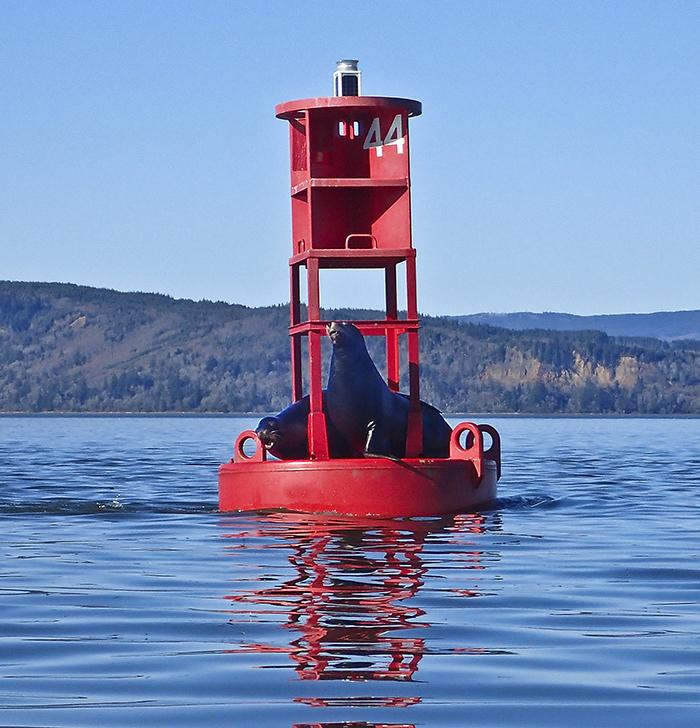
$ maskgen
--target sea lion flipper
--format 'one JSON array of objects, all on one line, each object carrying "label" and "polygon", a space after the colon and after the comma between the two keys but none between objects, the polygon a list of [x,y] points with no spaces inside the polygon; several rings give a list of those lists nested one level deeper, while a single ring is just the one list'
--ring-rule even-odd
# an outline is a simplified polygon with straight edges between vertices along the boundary
[{"label": "sea lion flipper", "polygon": [[376,419],[369,422],[367,432],[367,436],[365,446],[365,456],[391,456],[391,443],[384,430]]},{"label": "sea lion flipper", "polygon": [[383,458],[396,461],[401,460],[391,452],[391,445],[389,440],[385,433],[375,420],[369,423],[365,449],[363,456],[366,458]]},{"label": "sea lion flipper", "polygon": [[386,454],[382,454],[364,453],[362,457],[368,458],[385,459],[396,462],[401,462],[401,458],[393,455]]}]

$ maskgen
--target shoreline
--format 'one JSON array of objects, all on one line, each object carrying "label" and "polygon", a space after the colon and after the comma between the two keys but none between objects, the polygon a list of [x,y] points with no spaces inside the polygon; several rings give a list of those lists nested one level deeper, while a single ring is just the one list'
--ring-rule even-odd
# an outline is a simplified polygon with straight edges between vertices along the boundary
[{"label": "shoreline", "polygon": [[[13,411],[11,412],[0,412],[0,419],[23,418],[119,418],[199,418],[203,419],[218,418],[260,418],[275,413],[270,411],[221,413],[213,412],[108,412],[56,412],[52,411],[42,412]],[[625,414],[615,413],[505,413],[483,412],[466,413],[460,412],[443,412],[443,417],[468,419],[473,418],[524,419],[700,419],[700,414],[679,413],[673,414],[632,413]]]}]

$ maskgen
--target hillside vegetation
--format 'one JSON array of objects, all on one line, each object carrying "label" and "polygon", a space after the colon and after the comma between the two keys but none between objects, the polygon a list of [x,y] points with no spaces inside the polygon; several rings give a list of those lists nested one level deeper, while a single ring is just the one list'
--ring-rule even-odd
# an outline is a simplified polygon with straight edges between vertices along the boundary
[{"label": "hillside vegetation", "polygon": [[[256,308],[219,303],[176,300],[160,294],[128,293],[63,284],[0,282],[0,411],[76,411],[197,412],[276,411],[289,403],[289,377],[288,306]],[[440,318],[424,318],[421,337],[422,397],[445,411],[463,412],[700,414],[700,342],[667,343],[656,339],[613,338],[601,332],[516,331]],[[328,311],[327,318],[370,317],[372,312]],[[373,340],[371,349],[381,369],[381,341]]]}]

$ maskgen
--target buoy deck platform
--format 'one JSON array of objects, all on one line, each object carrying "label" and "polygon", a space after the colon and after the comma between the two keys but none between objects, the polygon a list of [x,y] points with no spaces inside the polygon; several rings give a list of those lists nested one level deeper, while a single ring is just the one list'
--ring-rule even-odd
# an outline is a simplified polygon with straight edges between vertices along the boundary
[{"label": "buoy deck platform", "polygon": [[[479,425],[464,422],[453,429],[449,458],[415,458],[393,459],[385,458],[306,460],[267,460],[265,447],[252,429],[241,433],[236,440],[233,460],[219,467],[219,507],[221,511],[285,510],[312,513],[332,513],[341,515],[390,518],[438,516],[469,512],[486,508],[495,501],[497,484],[500,473],[500,441],[497,431],[489,425]],[[253,455],[245,455],[244,444],[251,439],[256,444]],[[483,432],[491,437],[490,447],[485,452],[483,446]],[[466,431],[469,445],[463,448],[459,439]]]}]

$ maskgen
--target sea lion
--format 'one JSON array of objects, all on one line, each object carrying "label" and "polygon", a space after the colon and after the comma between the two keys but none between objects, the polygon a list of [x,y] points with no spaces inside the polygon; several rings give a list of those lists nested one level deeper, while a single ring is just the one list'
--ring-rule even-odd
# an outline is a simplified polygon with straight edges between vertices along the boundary
[{"label": "sea lion", "polygon": [[[307,423],[310,405],[310,399],[307,395],[301,399],[293,403],[274,416],[262,418],[255,429],[255,431],[265,447],[274,457],[285,460],[309,459],[308,428]],[[331,457],[349,457],[350,451],[343,439],[331,423],[327,421],[327,430],[329,453]],[[323,394],[325,404],[325,391]]]},{"label": "sea lion", "polygon": [[[348,445],[353,457],[379,455],[398,458],[405,457],[408,416],[410,400],[407,395],[390,390],[379,373],[367,350],[363,335],[352,323],[333,322],[326,328],[333,346],[326,396],[326,418]],[[438,410],[421,400],[423,435],[423,447],[420,457],[448,457],[451,429]]]}]

